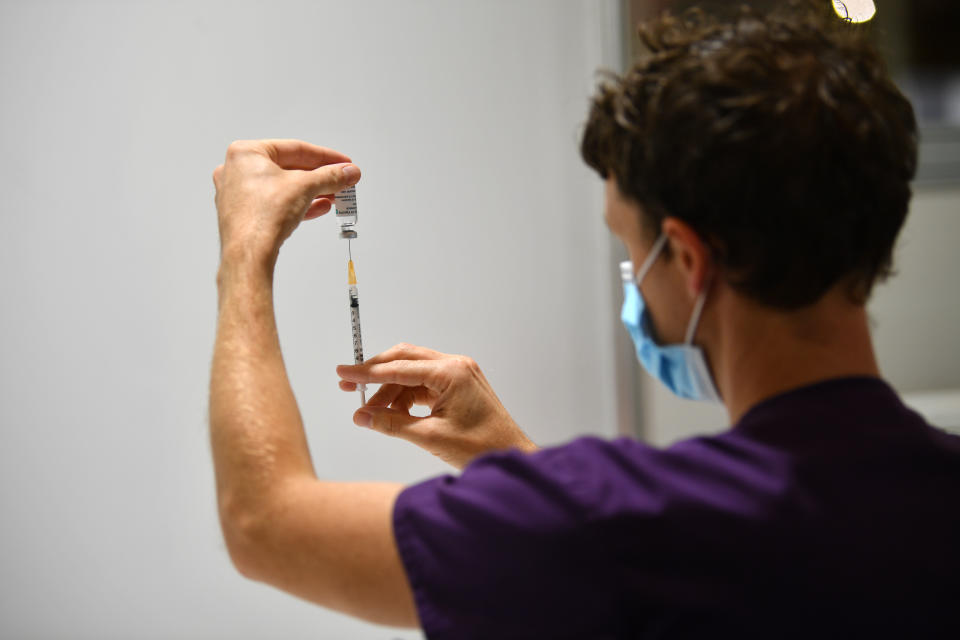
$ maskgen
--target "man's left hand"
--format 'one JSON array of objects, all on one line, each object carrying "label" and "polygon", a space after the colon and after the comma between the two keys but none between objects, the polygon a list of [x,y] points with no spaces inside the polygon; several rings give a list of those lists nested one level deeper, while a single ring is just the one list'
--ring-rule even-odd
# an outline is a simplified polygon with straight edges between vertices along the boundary
[{"label": "man's left hand", "polygon": [[347,156],[334,150],[295,140],[258,140],[254,141],[234,141],[227,149],[225,162],[214,170],[213,178],[215,186],[221,244],[221,261],[229,259],[251,259],[272,264],[282,244],[303,220],[320,216],[330,211],[335,193],[358,182],[360,171]]}]

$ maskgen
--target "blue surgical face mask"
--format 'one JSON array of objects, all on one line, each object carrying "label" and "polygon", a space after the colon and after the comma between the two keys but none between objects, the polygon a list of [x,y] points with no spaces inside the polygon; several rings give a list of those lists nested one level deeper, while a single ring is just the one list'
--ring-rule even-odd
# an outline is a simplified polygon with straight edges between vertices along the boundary
[{"label": "blue surgical face mask", "polygon": [[720,398],[701,348],[692,343],[707,294],[705,287],[696,301],[683,344],[660,345],[653,339],[651,320],[640,291],[640,284],[662,251],[668,237],[661,235],[654,244],[648,256],[634,278],[633,264],[629,261],[621,263],[621,272],[624,284],[625,297],[622,309],[621,318],[633,340],[639,360],[647,371],[662,382],[674,393],[683,398],[713,402],[720,402]]}]

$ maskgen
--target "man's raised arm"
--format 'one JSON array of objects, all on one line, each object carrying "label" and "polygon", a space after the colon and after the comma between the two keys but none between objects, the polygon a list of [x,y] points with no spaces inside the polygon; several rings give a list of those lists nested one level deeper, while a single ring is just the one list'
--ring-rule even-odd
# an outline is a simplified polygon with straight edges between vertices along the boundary
[{"label": "man's raised arm", "polygon": [[280,246],[303,219],[320,216],[331,208],[333,193],[358,181],[360,171],[341,153],[294,140],[235,141],[228,149],[225,163],[214,170],[222,257],[218,273],[218,320],[210,387],[210,429],[221,525],[232,561],[243,574],[319,604],[381,624],[417,626],[413,597],[393,539],[391,514],[402,485],[375,483],[332,483],[316,479],[299,411],[285,370],[277,334],[272,295],[273,272]]}]

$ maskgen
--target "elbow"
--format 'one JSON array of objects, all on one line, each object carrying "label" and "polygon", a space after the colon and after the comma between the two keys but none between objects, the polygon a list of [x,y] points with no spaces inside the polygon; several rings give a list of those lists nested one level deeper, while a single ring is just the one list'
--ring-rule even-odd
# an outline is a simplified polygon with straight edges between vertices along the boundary
[{"label": "elbow", "polygon": [[224,530],[224,535],[229,557],[234,568],[239,574],[248,579],[262,582],[261,572],[258,569],[258,564],[250,547],[245,543],[240,543],[235,534],[228,533]]},{"label": "elbow", "polygon": [[237,504],[235,500],[220,501],[219,516],[222,534],[230,560],[236,570],[247,579],[263,582],[262,559],[265,533],[263,524],[264,520],[252,511]]}]

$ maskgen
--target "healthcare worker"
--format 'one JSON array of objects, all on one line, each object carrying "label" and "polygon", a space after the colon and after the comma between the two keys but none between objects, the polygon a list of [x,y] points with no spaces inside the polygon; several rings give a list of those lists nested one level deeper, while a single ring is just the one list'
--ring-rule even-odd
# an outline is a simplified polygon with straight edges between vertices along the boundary
[{"label": "healthcare worker", "polygon": [[[911,106],[890,80],[877,53],[844,24],[791,8],[778,16],[744,12],[727,21],[665,16],[642,31],[650,54],[622,77],[605,81],[595,96],[582,139],[583,158],[606,180],[606,223],[628,250],[622,314],[643,367],[682,397],[724,402],[732,425],[726,432],[658,449],[629,438],[606,441],[591,436],[539,451],[504,409],[473,359],[401,344],[361,365],[337,367],[345,391],[360,383],[383,385],[354,418],[357,424],[418,444],[463,471],[410,486],[322,481],[314,473],[300,416],[282,361],[272,303],[272,277],[280,246],[301,222],[330,210],[332,194],[360,180],[360,169],[340,152],[293,140],[235,141],[214,173],[221,245],[218,325],[211,379],[210,424],[221,524],[231,559],[243,574],[329,608],[379,623],[422,628],[429,639],[960,637],[960,440],[924,423],[879,376],[864,306],[874,284],[890,271],[892,248],[907,211],[916,160],[916,127]],[[430,406],[430,417],[414,417],[407,412],[414,403]]]}]

